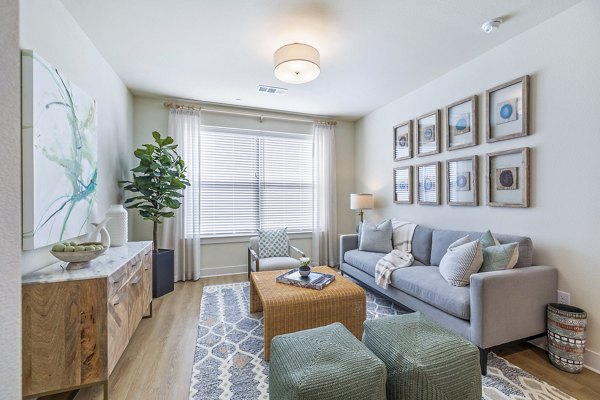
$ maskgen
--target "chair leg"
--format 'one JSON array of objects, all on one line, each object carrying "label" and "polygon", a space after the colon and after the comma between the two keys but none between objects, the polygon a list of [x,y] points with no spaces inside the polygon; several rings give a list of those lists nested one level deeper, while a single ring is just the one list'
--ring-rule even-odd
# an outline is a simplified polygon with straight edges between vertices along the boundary
[{"label": "chair leg", "polygon": [[251,254],[250,249],[248,249],[248,253],[247,258],[248,262],[247,263],[248,273],[247,271],[248,276],[248,280],[250,280],[251,268]]},{"label": "chair leg", "polygon": [[488,375],[487,374],[487,365],[489,349],[483,349],[479,348],[480,356],[480,362],[481,374],[484,376]]}]

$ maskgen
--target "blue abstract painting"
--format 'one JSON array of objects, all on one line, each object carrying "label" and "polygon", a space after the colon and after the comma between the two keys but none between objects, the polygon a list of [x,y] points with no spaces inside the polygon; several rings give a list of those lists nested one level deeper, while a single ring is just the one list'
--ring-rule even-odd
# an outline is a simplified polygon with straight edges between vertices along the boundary
[{"label": "blue abstract painting", "polygon": [[89,96],[68,80],[61,72],[54,68],[34,52],[25,50],[22,53],[22,119],[23,141],[23,250],[38,248],[85,234],[95,210],[97,181],[97,113],[95,100]]}]

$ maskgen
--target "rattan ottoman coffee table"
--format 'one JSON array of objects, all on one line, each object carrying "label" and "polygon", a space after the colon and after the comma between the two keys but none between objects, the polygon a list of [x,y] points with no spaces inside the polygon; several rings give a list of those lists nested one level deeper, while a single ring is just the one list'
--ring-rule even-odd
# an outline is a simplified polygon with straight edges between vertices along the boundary
[{"label": "rattan ottoman coffee table", "polygon": [[327,325],[336,322],[342,323],[355,336],[360,340],[363,332],[363,323],[366,318],[366,297],[364,289],[342,276],[334,270],[326,266],[314,267],[313,271],[337,275],[335,280],[322,290],[307,289],[276,282],[275,278],[286,271],[275,271],[253,272],[250,277],[250,313],[263,311],[264,329],[264,359],[269,361],[271,340],[274,336]]}]

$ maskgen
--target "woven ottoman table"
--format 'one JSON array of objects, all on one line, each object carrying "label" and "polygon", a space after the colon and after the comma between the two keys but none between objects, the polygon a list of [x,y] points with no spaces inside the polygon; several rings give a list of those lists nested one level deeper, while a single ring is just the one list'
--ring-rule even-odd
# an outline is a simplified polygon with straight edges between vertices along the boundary
[{"label": "woven ottoman table", "polygon": [[374,356],[372,352],[340,323],[334,323],[330,325],[277,336],[272,340],[270,366],[269,364],[270,400],[386,400],[385,390],[386,370],[383,362]]},{"label": "woven ottoman table", "polygon": [[387,399],[418,400],[425,399],[434,400],[443,399],[480,400],[482,396],[482,388],[479,359],[479,352],[477,347],[455,333],[428,319],[419,313],[414,313],[365,321],[363,341],[370,350],[385,363],[387,371]]}]

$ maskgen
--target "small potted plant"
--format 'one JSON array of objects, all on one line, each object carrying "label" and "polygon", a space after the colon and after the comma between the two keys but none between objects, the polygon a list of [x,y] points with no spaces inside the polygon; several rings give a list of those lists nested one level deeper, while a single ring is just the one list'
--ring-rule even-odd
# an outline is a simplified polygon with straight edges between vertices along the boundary
[{"label": "small potted plant", "polygon": [[137,209],[142,219],[153,221],[153,296],[158,297],[173,290],[174,270],[174,249],[158,249],[158,224],[162,223],[164,218],[171,218],[175,215],[173,211],[181,206],[182,190],[191,184],[186,178],[186,167],[184,162],[176,151],[178,145],[174,144],[174,138],[167,136],[162,138],[159,132],[153,131],[152,135],[156,144],[145,144],[134,151],[134,156],[139,159],[139,165],[131,170],[133,174],[133,181],[121,181],[125,190],[132,192],[134,196],[127,199],[124,206],[129,209]]},{"label": "small potted plant", "polygon": [[310,265],[311,259],[307,257],[303,257],[299,258],[300,263],[299,272],[299,273],[302,277],[306,277],[310,275],[311,269]]}]

